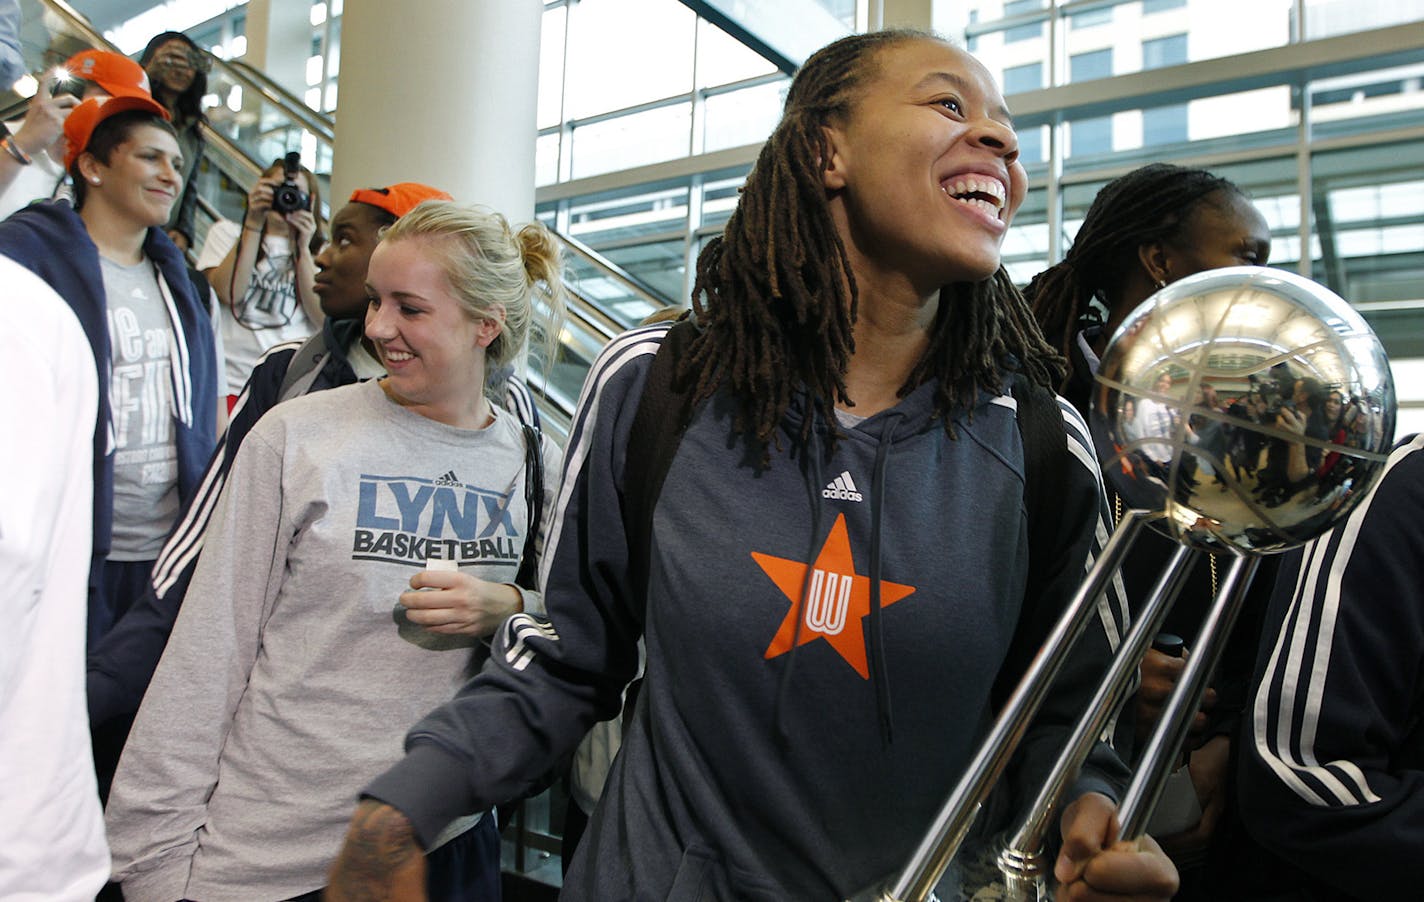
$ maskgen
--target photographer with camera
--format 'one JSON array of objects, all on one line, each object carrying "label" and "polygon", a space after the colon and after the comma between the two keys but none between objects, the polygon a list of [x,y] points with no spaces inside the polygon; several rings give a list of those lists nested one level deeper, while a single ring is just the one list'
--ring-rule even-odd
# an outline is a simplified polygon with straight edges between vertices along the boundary
[{"label": "photographer with camera", "polygon": [[223,308],[221,330],[226,359],[225,381],[230,410],[261,354],[278,343],[306,338],[319,328],[324,317],[314,287],[315,272],[314,257],[324,242],[324,224],[319,221],[321,202],[316,177],[302,165],[294,152],[267,168],[248,195],[247,210],[241,224],[221,220],[211,228],[196,265],[214,287]]}]

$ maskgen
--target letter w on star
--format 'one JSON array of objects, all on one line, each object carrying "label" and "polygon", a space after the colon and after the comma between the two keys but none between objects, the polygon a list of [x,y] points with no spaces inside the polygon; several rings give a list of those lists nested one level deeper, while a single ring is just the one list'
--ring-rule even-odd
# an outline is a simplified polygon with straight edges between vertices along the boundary
[{"label": "letter w on star", "polygon": [[[824,638],[863,679],[870,679],[862,619],[870,613],[870,578],[856,573],[845,517],[842,513],[837,518],[814,563],[809,566],[805,563],[751,551],[752,558],[792,603],[763,657],[770,659],[790,651],[795,640],[798,615],[803,621],[799,645]],[[881,608],[895,603],[915,592],[915,587],[881,580]],[[805,586],[805,604],[797,603]]]}]

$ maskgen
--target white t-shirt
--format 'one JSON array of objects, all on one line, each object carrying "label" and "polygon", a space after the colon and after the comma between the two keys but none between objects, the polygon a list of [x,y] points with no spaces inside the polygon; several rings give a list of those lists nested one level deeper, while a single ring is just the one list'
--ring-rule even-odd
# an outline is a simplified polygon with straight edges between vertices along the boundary
[{"label": "white t-shirt", "polygon": [[[55,196],[55,191],[64,180],[66,175],[61,163],[54,160],[42,150],[31,155],[32,163],[21,168],[15,179],[0,195],[0,219],[6,218],[18,210],[37,200],[47,200]],[[10,135],[17,132],[24,120],[4,123]]]},{"label": "white t-shirt", "polygon": [[109,395],[113,436],[115,440],[112,538],[109,559],[120,561],[155,560],[179,512],[178,473],[172,364],[173,328],[159,287],[156,266],[147,259],[128,267],[100,256],[106,298],[110,345]]},{"label": "white t-shirt", "polygon": [[0,256],[0,278],[8,303],[0,305],[0,421],[10,425],[11,437],[0,442],[0,615],[5,625],[0,638],[0,834],[0,899],[92,900],[108,878],[109,860],[91,755],[85,696],[87,589],[92,533],[92,452],[99,388],[92,351],[76,316],[49,286],[21,265]]},{"label": "white t-shirt", "polygon": [[[263,248],[246,291],[233,307],[222,305],[221,330],[225,360],[226,394],[238,395],[260,357],[275,344],[304,339],[313,333],[314,327],[303,310],[296,292],[296,263],[288,236],[268,234],[263,237]],[[257,232],[243,234],[241,224],[222,220],[212,225],[197,261],[197,269],[207,272],[220,264],[242,235],[245,240],[255,240]]]}]

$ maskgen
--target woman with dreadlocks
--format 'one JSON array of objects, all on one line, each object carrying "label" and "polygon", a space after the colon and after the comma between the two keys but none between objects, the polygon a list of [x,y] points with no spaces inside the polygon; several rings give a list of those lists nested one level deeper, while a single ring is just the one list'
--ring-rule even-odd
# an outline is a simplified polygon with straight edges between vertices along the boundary
[{"label": "woman with dreadlocks", "polygon": [[[1034,278],[1026,292],[1045,335],[1070,362],[1061,391],[1086,417],[1098,360],[1108,340],[1131,311],[1164,285],[1194,273],[1229,266],[1266,264],[1270,250],[1270,231],[1264,219],[1237,185],[1206,170],[1151,163],[1108,183],[1097,195],[1065,259]],[[1229,794],[1230,741],[1243,706],[1255,656],[1260,620],[1266,610],[1277,562],[1267,558],[1254,580],[1246,609],[1226,651],[1190,737],[1188,765],[1175,775],[1183,787],[1181,815],[1173,819],[1170,804],[1159,805],[1156,827],[1165,833],[1161,841],[1182,871],[1182,900],[1215,899],[1237,890],[1246,871],[1233,865],[1243,841]],[[1147,652],[1141,666],[1142,683],[1135,697],[1136,733],[1140,741],[1148,736],[1184,666],[1184,658],[1153,649]],[[1162,630],[1174,636],[1194,637],[1216,589],[1219,562],[1209,554],[1194,567]],[[1129,599],[1145,599],[1166,566],[1175,544],[1154,532],[1139,537],[1121,572]],[[1230,886],[1216,881],[1230,877]]]},{"label": "woman with dreadlocks", "polygon": [[[844,899],[902,870],[988,726],[1000,664],[1021,652],[1027,561],[1023,446],[1008,391],[1015,381],[1052,384],[1056,359],[1000,268],[999,246],[1026,187],[1010,117],[987,71],[967,53],[921,32],[882,32],[845,38],[812,55],[792,82],[782,120],[764,147],[726,230],[699,257],[691,325],[641,327],[612,342],[591,369],[573,426],[543,573],[550,620],[516,617],[500,632],[490,665],[407,736],[407,757],[367,788],[332,876],[329,900],[416,885],[423,846],[458,812],[518,796],[598,719],[614,715],[646,641],[646,673],[601,799],[563,885],[563,899]],[[1056,865],[1064,899],[1170,898],[1176,874],[1155,844],[1115,845],[1111,793],[1122,766],[1104,745],[1086,768],[1061,822],[1065,848]],[[1036,608],[1055,613],[1085,568],[1104,501],[1095,468],[1072,460],[1054,488],[1064,519],[1055,560],[1035,562],[1054,577]],[[1023,748],[1025,773],[1044,769],[1086,696],[1057,690]],[[652,383],[682,327],[695,329],[669,383],[689,392],[685,419],[635,426],[641,406],[673,389]],[[630,464],[671,434],[665,477]],[[644,522],[632,502],[652,481],[656,497]],[[1075,416],[1069,442],[1087,441]]]}]

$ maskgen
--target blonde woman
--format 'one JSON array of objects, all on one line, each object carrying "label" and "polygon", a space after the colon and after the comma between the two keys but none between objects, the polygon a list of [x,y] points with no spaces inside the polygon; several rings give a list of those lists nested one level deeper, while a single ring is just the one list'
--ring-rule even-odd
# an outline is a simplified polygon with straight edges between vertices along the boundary
[{"label": "blonde woman", "polygon": [[[559,308],[560,263],[549,233],[536,223],[514,232],[500,215],[439,201],[423,203],[392,226],[370,259],[366,329],[388,376],[302,397],[277,406],[252,429],[236,457],[184,607],[135,723],[106,813],[117,879],[129,900],[296,898],[320,892],[360,786],[400,757],[404,731],[432,706],[448,697],[465,675],[475,646],[507,616],[540,602],[512,584],[531,530],[527,438],[515,419],[486,396],[486,376],[518,354],[529,330],[533,293],[543,289]],[[431,860],[432,893],[441,898],[498,898],[498,839],[491,819],[477,816],[453,824]],[[546,443],[541,455],[544,469],[557,473],[559,453]]]}]

